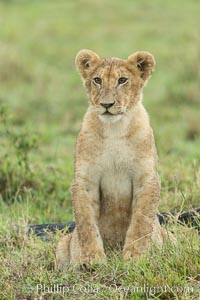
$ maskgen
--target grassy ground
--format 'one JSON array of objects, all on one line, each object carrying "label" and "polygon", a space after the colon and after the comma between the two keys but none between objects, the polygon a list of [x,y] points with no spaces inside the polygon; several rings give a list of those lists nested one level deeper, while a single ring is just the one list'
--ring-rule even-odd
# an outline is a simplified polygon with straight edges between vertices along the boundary
[{"label": "grassy ground", "polygon": [[[162,251],[153,246],[148,256],[139,263],[124,264],[119,254],[115,253],[111,255],[106,266],[96,268],[94,272],[78,271],[70,269],[64,275],[53,268],[55,246],[59,237],[59,233],[46,244],[33,236],[27,239],[22,226],[29,223],[58,222],[72,220],[69,188],[73,175],[73,161],[76,137],[87,105],[87,99],[74,65],[74,57],[80,48],[89,48],[104,56],[117,56],[125,58],[136,50],[147,50],[153,53],[157,61],[157,68],[144,94],[144,103],[149,113],[155,134],[160,161],[160,174],[162,182],[162,198],[159,210],[184,209],[199,206],[200,174],[200,112],[199,85],[200,79],[199,2],[183,0],[168,1],[154,0],[150,2],[145,0],[137,1],[126,0],[122,1],[89,0],[81,1],[11,1],[0,1],[0,134],[1,138],[0,159],[0,299],[199,299],[200,279],[199,238],[195,230],[173,225],[178,241],[177,249],[167,244]],[[20,231],[16,229],[15,225],[20,225]],[[61,291],[65,285],[65,296]]]}]

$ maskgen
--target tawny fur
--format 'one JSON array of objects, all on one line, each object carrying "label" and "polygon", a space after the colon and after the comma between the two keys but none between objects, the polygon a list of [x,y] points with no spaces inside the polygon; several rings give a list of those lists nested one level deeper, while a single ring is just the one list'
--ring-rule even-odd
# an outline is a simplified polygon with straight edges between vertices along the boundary
[{"label": "tawny fur", "polygon": [[[151,240],[158,243],[162,244],[165,233],[158,223],[156,215],[160,197],[160,182],[157,170],[157,156],[152,129],[150,125],[148,116],[142,104],[142,90],[150,77],[155,65],[155,60],[151,54],[143,51],[134,53],[126,60],[116,58],[102,59],[95,53],[89,50],[81,50],[76,56],[76,65],[80,73],[88,94],[89,104],[77,142],[74,180],[72,186],[72,201],[76,228],[73,233],[61,239],[58,245],[56,253],[56,260],[58,268],[63,269],[70,263],[77,265],[103,262],[105,258],[105,244],[114,247],[122,246],[124,260],[136,259],[145,253]],[[105,115],[106,109],[103,105],[114,102],[113,106],[109,108]],[[120,82],[119,78],[126,78]]]}]

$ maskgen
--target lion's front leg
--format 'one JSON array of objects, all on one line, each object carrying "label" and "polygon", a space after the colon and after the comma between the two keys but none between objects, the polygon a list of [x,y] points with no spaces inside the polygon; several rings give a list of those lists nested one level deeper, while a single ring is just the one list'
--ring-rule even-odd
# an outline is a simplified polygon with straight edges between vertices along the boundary
[{"label": "lion's front leg", "polygon": [[132,215],[129,227],[127,231],[123,252],[124,259],[127,260],[132,259],[130,258],[136,259],[143,255],[147,249],[152,236],[156,219],[156,214],[160,196],[160,184],[158,176],[157,176],[145,181],[141,184],[141,182],[136,185],[135,186],[134,198],[132,210]]},{"label": "lion's front leg", "polygon": [[[77,239],[75,239],[73,245],[71,245],[71,253],[74,250],[79,249],[80,256],[77,260],[77,263],[82,264],[88,264],[99,263],[103,261],[105,257],[105,251],[104,253],[103,243],[100,234],[98,226],[99,210],[100,210],[99,203],[99,194],[97,184],[89,184],[83,180],[77,180],[72,186],[72,191],[73,207],[76,224],[76,229]],[[96,187],[93,191],[92,188],[87,188],[92,185]]]}]

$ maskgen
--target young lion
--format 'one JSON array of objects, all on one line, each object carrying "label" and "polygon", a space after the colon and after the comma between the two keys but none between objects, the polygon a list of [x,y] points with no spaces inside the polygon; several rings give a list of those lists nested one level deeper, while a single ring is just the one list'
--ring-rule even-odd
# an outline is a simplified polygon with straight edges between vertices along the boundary
[{"label": "young lion", "polygon": [[136,259],[145,253],[151,240],[162,245],[164,233],[159,224],[156,215],[160,197],[160,182],[157,170],[157,156],[152,129],[150,125],[148,116],[142,104],[142,90],[149,79],[155,65],[154,57],[150,53],[143,51],[134,53],[125,60],[117,58],[110,58],[102,59],[95,53],[89,50],[81,50],[76,57],[76,64],[85,85],[89,99],[89,105],[77,142],[74,180],[72,186],[72,201],[76,227],[74,232],[66,236],[59,242],[56,253],[57,266],[62,269],[69,263],[77,265],[94,263],[103,261],[105,257],[104,244],[114,247],[122,245],[124,260]]}]

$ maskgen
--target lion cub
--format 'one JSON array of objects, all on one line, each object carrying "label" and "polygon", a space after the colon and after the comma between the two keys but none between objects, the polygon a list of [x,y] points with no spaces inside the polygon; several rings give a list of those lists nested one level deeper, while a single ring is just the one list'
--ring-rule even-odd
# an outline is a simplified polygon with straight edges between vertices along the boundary
[{"label": "lion cub", "polygon": [[72,201],[76,227],[74,232],[66,236],[59,242],[56,253],[57,266],[62,269],[69,263],[77,265],[94,263],[103,261],[105,257],[104,245],[115,247],[122,246],[124,259],[126,260],[139,258],[147,250],[150,240],[162,244],[164,234],[158,222],[156,215],[160,197],[160,182],[157,170],[157,156],[152,129],[150,125],[148,116],[142,104],[142,90],[150,77],[155,65],[154,57],[150,53],[142,51],[134,53],[125,60],[117,58],[101,58],[91,50],[81,50],[76,57],[76,64],[86,88],[89,100],[89,104],[77,142],[74,180],[72,186]]}]

